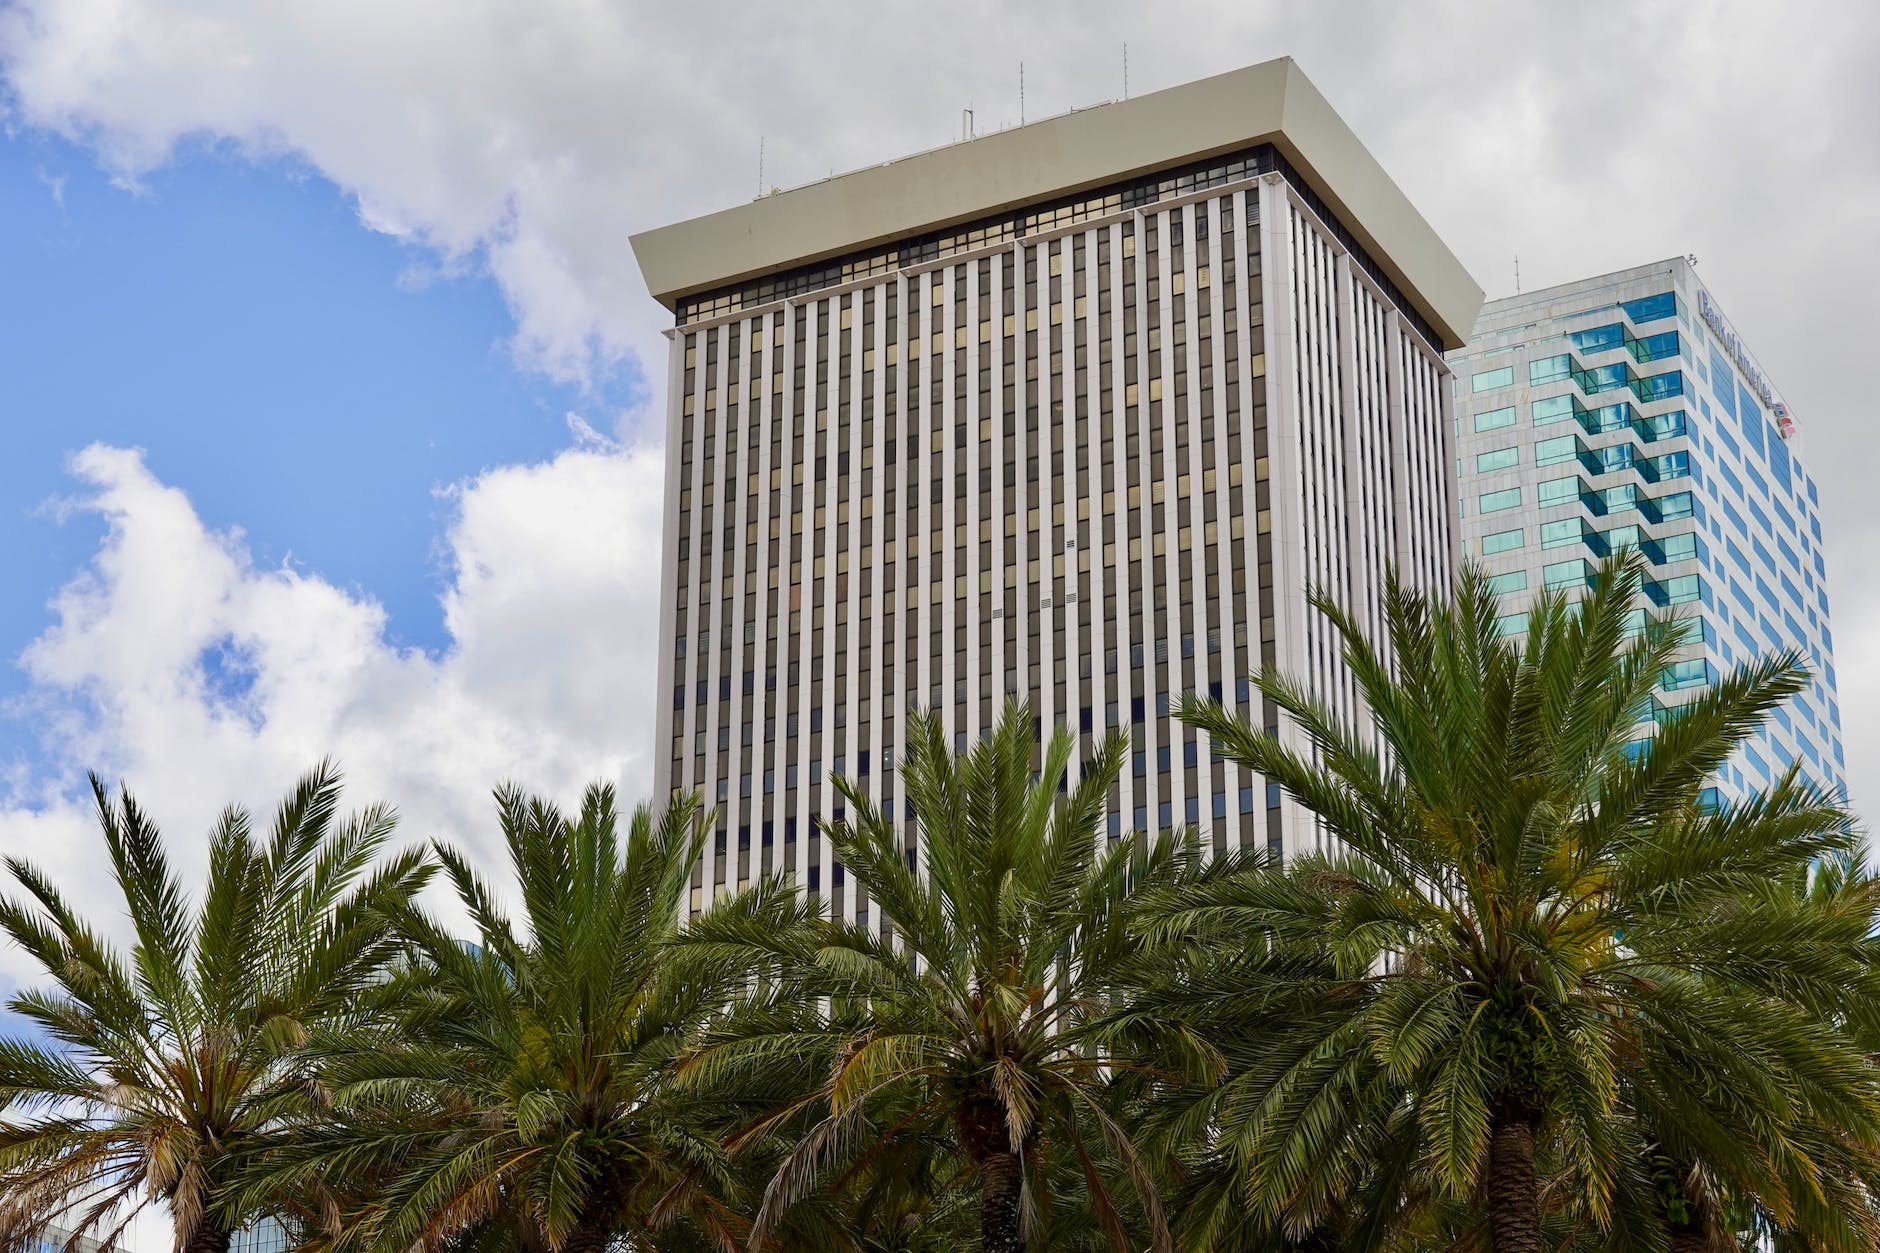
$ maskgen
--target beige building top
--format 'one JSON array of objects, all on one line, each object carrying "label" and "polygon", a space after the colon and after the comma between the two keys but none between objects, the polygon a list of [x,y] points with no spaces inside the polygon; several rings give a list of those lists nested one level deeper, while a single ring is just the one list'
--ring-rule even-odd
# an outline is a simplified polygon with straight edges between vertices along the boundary
[{"label": "beige building top", "polygon": [[1139,97],[1078,111],[812,183],[708,215],[634,235],[630,240],[649,290],[670,309],[686,297],[786,269],[1132,178],[1145,173],[1266,143],[1279,150],[1452,349],[1467,341],[1481,303],[1483,290],[1290,58],[1282,58]]}]

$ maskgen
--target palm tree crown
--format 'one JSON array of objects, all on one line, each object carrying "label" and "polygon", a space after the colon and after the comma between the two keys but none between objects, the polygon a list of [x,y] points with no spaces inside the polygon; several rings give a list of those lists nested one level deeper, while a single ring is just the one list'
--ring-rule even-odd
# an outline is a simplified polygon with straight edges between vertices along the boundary
[{"label": "palm tree crown", "polygon": [[[1764,795],[1719,809],[1702,790],[1769,712],[1807,683],[1792,655],[1746,664],[1642,733],[1660,677],[1678,653],[1683,625],[1637,612],[1643,567],[1625,554],[1606,562],[1578,603],[1552,593],[1533,604],[1525,638],[1503,638],[1486,576],[1465,567],[1452,602],[1389,585],[1383,600],[1388,652],[1324,596],[1361,696],[1362,718],[1340,717],[1322,696],[1275,672],[1257,686],[1301,734],[1299,744],[1256,730],[1210,701],[1180,710],[1228,758],[1278,781],[1317,820],[1331,850],[1156,901],[1163,935],[1212,940],[1217,958],[1207,982],[1174,994],[1183,1012],[1226,1017],[1263,1040],[1223,1088],[1200,1097],[1219,1130],[1217,1145],[1253,1214],[1299,1235],[1336,1223],[1354,1196],[1384,1179],[1399,1199],[1416,1193],[1483,1205],[1495,1253],[1538,1253],[1544,1174],[1565,1221],[1658,1248],[1651,1226],[1688,1214],[1687,1193],[1713,1188],[1754,1202],[1776,1226],[1845,1211],[1815,1234],[1871,1248],[1874,1214],[1850,1167],[1880,1132],[1880,1091],[1844,1020],[1849,986],[1870,986],[1868,940],[1880,901],[1872,882],[1842,867],[1858,848],[1843,808],[1792,771]],[[1821,861],[1836,864],[1837,891],[1812,894],[1792,886]]]},{"label": "palm tree crown", "polygon": [[146,1206],[164,1202],[173,1214],[177,1249],[221,1253],[232,1231],[267,1210],[234,1201],[236,1177],[279,1136],[281,1110],[297,1101],[310,1080],[297,1051],[313,1031],[347,1020],[393,950],[384,912],[409,898],[428,873],[422,854],[407,851],[367,871],[395,825],[391,811],[376,806],[345,822],[335,820],[341,776],[325,763],[303,778],[279,808],[270,836],[257,839],[245,811],[228,809],[210,836],[207,880],[199,904],[188,901],[170,866],[157,830],[127,791],[114,801],[94,775],[92,785],[115,885],[122,895],[137,941],[127,957],[73,909],[55,885],[21,858],[5,863],[27,899],[0,901],[0,927],[47,972],[51,987],[22,991],[9,1005],[43,1035],[0,1041],[0,1139],[0,1245],[11,1246],[55,1216],[74,1229],[111,1236]]},{"label": "palm tree crown", "polygon": [[717,1154],[686,1105],[671,1098],[664,1079],[673,1057],[730,994],[728,981],[668,961],[708,822],[694,797],[676,797],[662,813],[643,806],[633,813],[623,840],[612,787],[595,785],[574,816],[508,787],[496,796],[526,930],[511,923],[495,894],[454,847],[435,850],[475,931],[470,944],[414,908],[399,919],[412,953],[376,1030],[318,1043],[337,1114],[312,1121],[296,1149],[275,1170],[277,1182],[303,1184],[330,1177],[366,1181],[364,1206],[345,1218],[344,1240],[365,1247],[460,1245],[597,1253],[621,1237],[639,1238],[682,1217],[720,1226],[729,1220],[702,1200]]},{"label": "palm tree crown", "polygon": [[838,858],[891,927],[827,920],[792,941],[752,933],[749,944],[795,967],[801,1020],[767,1012],[727,1028],[692,1065],[701,1082],[781,1058],[817,1057],[822,1077],[758,1128],[765,1131],[810,1112],[811,1123],[772,1181],[759,1216],[759,1235],[822,1181],[880,1180],[901,1170],[977,1183],[981,1247],[994,1253],[1024,1248],[1024,1228],[1050,1222],[1051,1179],[1070,1177],[1083,1189],[1081,1202],[1115,1248],[1131,1247],[1111,1182],[1125,1176],[1154,1248],[1170,1247],[1155,1187],[1109,1103],[1106,1084],[1146,1065],[1143,1055],[1112,1047],[1100,1028],[1123,967],[1138,947],[1124,903],[1133,888],[1184,883],[1203,863],[1190,838],[1127,839],[1104,846],[1100,828],[1122,758],[1122,740],[1114,737],[1093,752],[1082,777],[1060,794],[1074,744],[1068,730],[1052,737],[1035,772],[1033,719],[1014,704],[992,734],[956,760],[937,717],[913,716],[901,775],[925,865],[917,867],[912,837],[850,779],[836,781],[853,817],[825,828]]}]

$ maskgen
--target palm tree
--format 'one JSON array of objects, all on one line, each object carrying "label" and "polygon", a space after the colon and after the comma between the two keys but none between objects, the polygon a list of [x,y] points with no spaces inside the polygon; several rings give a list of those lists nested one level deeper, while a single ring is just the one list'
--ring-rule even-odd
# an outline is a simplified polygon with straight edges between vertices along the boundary
[{"label": "palm tree", "polygon": [[[511,787],[495,793],[525,927],[512,925],[494,892],[457,849],[440,843],[435,851],[475,932],[470,943],[415,907],[400,916],[411,962],[391,989],[391,1011],[377,1029],[319,1042],[334,1116],[310,1118],[298,1143],[272,1163],[257,1187],[306,1187],[329,1175],[366,1182],[364,1203],[334,1235],[361,1247],[464,1246],[593,1253],[682,1220],[701,1224],[720,1242],[742,1238],[746,1226],[711,1187],[727,1182],[710,1129],[702,1129],[697,1107],[673,1098],[665,1077],[680,1048],[726,1003],[743,973],[669,960],[710,818],[692,797],[677,797],[661,812],[637,808],[622,840],[613,789],[596,784],[572,817]],[[787,897],[754,894],[736,903],[766,925],[795,926]]]},{"label": "palm tree", "polygon": [[[1552,593],[1533,604],[1525,638],[1503,639],[1485,574],[1467,567],[1448,601],[1389,584],[1383,597],[1387,647],[1324,595],[1314,601],[1340,633],[1364,714],[1346,717],[1300,682],[1269,671],[1256,684],[1298,732],[1299,747],[1204,701],[1178,711],[1229,759],[1280,783],[1329,835],[1331,850],[1156,899],[1159,935],[1214,947],[1210,986],[1173,989],[1160,1008],[1260,1030],[1266,1045],[1205,1101],[1251,1210],[1297,1234],[1339,1220],[1364,1186],[1417,1165],[1433,1201],[1479,1203],[1496,1253],[1539,1253],[1543,1174],[1562,1181],[1566,1206],[1611,1240],[1643,1216],[1641,1164],[1662,1153],[1759,1200],[1782,1223],[1808,1215],[1807,1183],[1836,1168],[1828,1142],[1867,1153],[1880,1133],[1880,1088],[1845,1019],[1850,989],[1872,989],[1869,940],[1880,903],[1871,883],[1817,907],[1776,882],[1858,854],[1846,811],[1793,771],[1763,795],[1718,809],[1701,790],[1771,711],[1808,681],[1795,656],[1747,662],[1641,736],[1660,676],[1676,656],[1685,628],[1667,615],[1636,616],[1643,565],[1624,553],[1605,562],[1578,604]],[[1664,1230],[1635,1240],[1661,1248]]]},{"label": "palm tree", "polygon": [[1111,1249],[1134,1248],[1117,1186],[1125,1181],[1154,1249],[1171,1248],[1156,1185],[1111,1102],[1116,1077],[1209,1064],[1163,1039],[1138,1048],[1105,1033],[1104,1018],[1125,969],[1140,948],[1125,904],[1132,890],[1179,886],[1199,875],[1205,858],[1189,835],[1101,840],[1107,800],[1123,759],[1123,740],[1114,736],[1091,753],[1081,778],[1062,789],[1075,739],[1062,729],[1045,746],[1038,771],[1032,717],[1014,703],[990,735],[956,760],[938,717],[912,716],[901,776],[926,864],[917,869],[911,837],[851,779],[835,780],[852,817],[824,827],[836,855],[883,920],[875,926],[832,919],[788,936],[728,927],[698,930],[693,941],[747,952],[791,976],[711,1038],[686,1071],[700,1088],[812,1058],[820,1078],[747,1129],[746,1140],[789,1126],[802,1132],[765,1192],[753,1244],[820,1186],[881,1188],[912,1173],[939,1187],[976,1187],[980,1247],[990,1253],[1022,1251],[1028,1231],[1069,1219],[1053,1213],[1054,1180],[1072,1180]]},{"label": "palm tree", "polygon": [[225,1253],[231,1232],[270,1210],[265,1195],[243,1205],[233,1195],[244,1164],[279,1139],[281,1109],[297,1100],[310,1079],[299,1050],[313,1031],[344,1028],[394,950],[384,912],[405,902],[430,872],[420,851],[407,851],[368,869],[394,828],[394,815],[380,806],[339,822],[340,775],[324,763],[302,779],[281,805],[268,839],[258,839],[242,809],[226,810],[210,835],[208,873],[200,903],[185,898],[153,823],[126,790],[114,801],[95,775],[91,780],[112,874],[136,938],[128,958],[41,873],[16,856],[5,864],[27,899],[0,901],[0,927],[45,970],[52,986],[16,994],[8,1006],[40,1032],[0,1043],[0,1190],[0,1245],[12,1247],[55,1216],[75,1230],[115,1236],[142,1209],[161,1202],[173,1215],[176,1248],[194,1253]]}]

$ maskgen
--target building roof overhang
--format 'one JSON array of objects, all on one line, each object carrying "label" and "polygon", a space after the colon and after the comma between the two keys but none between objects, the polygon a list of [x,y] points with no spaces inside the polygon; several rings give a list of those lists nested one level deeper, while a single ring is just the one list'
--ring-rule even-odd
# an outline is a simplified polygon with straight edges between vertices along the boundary
[{"label": "building roof overhang", "polygon": [[630,241],[649,289],[669,309],[687,297],[779,271],[1264,143],[1277,148],[1452,349],[1466,342],[1481,305],[1483,290],[1291,59],[1282,58],[1139,97],[1088,108],[764,196],[752,202],[632,236]]}]

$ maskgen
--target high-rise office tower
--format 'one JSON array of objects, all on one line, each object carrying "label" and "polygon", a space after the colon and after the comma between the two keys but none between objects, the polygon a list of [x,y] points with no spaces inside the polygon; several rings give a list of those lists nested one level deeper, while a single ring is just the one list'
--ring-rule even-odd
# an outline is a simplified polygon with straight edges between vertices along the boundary
[{"label": "high-rise office tower", "polygon": [[1444,355],[1473,325],[1481,290],[1297,68],[1285,59],[959,143],[636,236],[632,243],[652,294],[672,310],[657,787],[700,791],[722,814],[693,902],[778,867],[855,915],[865,911],[815,827],[843,810],[829,776],[841,772],[902,813],[895,766],[911,708],[935,709],[961,746],[989,728],[1009,696],[1085,738],[1127,730],[1133,753],[1113,800],[1113,829],[1198,825],[1217,845],[1296,845],[1312,832],[1263,781],[1221,764],[1168,711],[1183,692],[1213,694],[1263,720],[1242,678],[1269,661],[1349,693],[1327,626],[1306,611],[1307,589],[1321,583],[1365,605],[1388,563],[1423,584],[1445,581],[1453,553],[1452,396]]},{"label": "high-rise office tower", "polygon": [[1525,628],[1521,602],[1542,587],[1581,587],[1597,560],[1620,545],[1638,548],[1650,561],[1649,602],[1685,608],[1692,630],[1681,660],[1664,675],[1650,716],[1661,719],[1737,662],[1783,649],[1798,649],[1814,672],[1814,685],[1774,717],[1716,780],[1718,796],[1735,797],[1765,785],[1795,760],[1819,784],[1844,787],[1844,766],[1817,488],[1801,462],[1797,425],[1771,382],[1687,261],[1681,257],[1485,304],[1468,348],[1450,357],[1457,374],[1463,550],[1486,563],[1508,599],[1507,630]]}]

